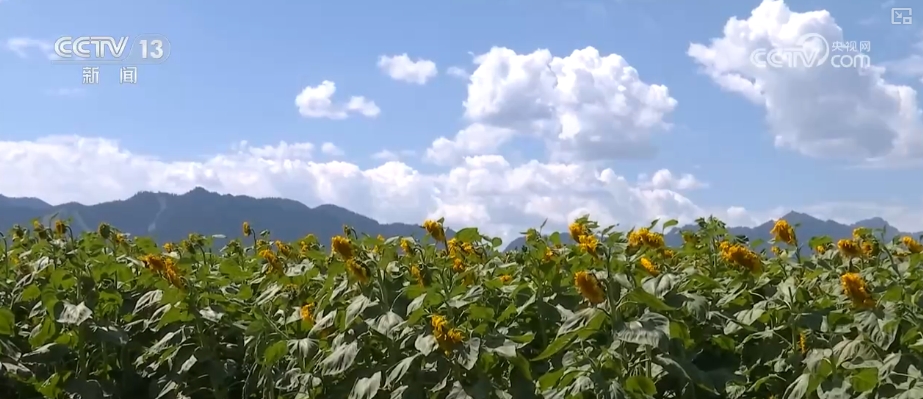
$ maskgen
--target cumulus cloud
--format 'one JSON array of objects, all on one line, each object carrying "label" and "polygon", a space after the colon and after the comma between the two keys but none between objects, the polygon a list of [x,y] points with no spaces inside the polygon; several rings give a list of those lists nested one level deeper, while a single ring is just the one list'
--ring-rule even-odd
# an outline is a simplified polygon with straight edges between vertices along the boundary
[{"label": "cumulus cloud", "polygon": [[923,31],[917,32],[918,40],[913,46],[913,50],[904,57],[896,60],[887,61],[882,63],[888,73],[892,73],[899,76],[919,79],[920,82],[923,82]]},{"label": "cumulus cloud", "polygon": [[416,153],[412,150],[403,150],[396,152],[389,150],[385,149],[377,152],[372,155],[372,159],[382,161],[397,161],[405,157],[413,157]]},{"label": "cumulus cloud", "polygon": [[[399,161],[389,161],[364,169],[350,162],[334,161],[320,162],[313,158],[318,147],[311,143],[285,143],[258,146],[242,141],[221,154],[193,160],[163,160],[153,155],[133,152],[108,139],[60,135],[31,141],[0,141],[0,194],[17,197],[35,196],[52,203],[75,201],[89,204],[127,198],[141,190],[181,193],[198,186],[221,193],[290,198],[312,206],[331,202],[383,222],[418,222],[428,217],[445,217],[450,227],[478,226],[487,233],[509,238],[548,219],[547,230],[565,231],[567,222],[587,213],[604,224],[619,224],[621,229],[646,224],[651,220],[677,218],[684,224],[702,216],[715,215],[732,225],[753,226],[778,217],[792,209],[847,223],[880,215],[906,231],[923,231],[923,198],[915,204],[884,204],[830,203],[752,211],[741,207],[718,208],[698,205],[676,190],[689,183],[654,184],[671,179],[652,177],[636,184],[607,168],[563,162],[513,164],[500,155],[471,156],[444,172],[423,172]],[[677,176],[670,172],[658,171],[651,176]]]},{"label": "cumulus cloud", "polygon": [[435,140],[427,150],[425,156],[426,160],[439,165],[450,165],[458,162],[468,155],[494,155],[500,147],[514,137],[516,132],[510,129],[497,127],[478,123],[474,123],[457,133],[452,140],[442,137]]},{"label": "cumulus cloud", "polygon": [[406,53],[401,55],[391,56],[381,56],[378,61],[377,66],[384,72],[393,79],[404,82],[422,85],[431,79],[438,75],[438,71],[435,62],[423,59],[412,60]]},{"label": "cumulus cloud", "polygon": [[457,77],[455,78],[468,79],[469,77],[469,73],[464,69],[460,67],[454,66],[452,66],[447,69],[446,74],[450,76]]},{"label": "cumulus cloud", "polygon": [[296,96],[295,103],[301,115],[311,118],[346,119],[351,114],[357,114],[368,117],[377,117],[381,111],[374,101],[368,100],[362,96],[353,96],[346,103],[338,104],[334,102],[332,98],[337,90],[334,82],[325,79],[320,85],[303,89],[301,93]]},{"label": "cumulus cloud", "polygon": [[37,51],[45,57],[49,59],[55,59],[56,57],[53,50],[53,44],[48,41],[38,39],[23,37],[16,37],[7,39],[4,47],[8,50],[14,53],[21,58],[29,58],[30,52]]},{"label": "cumulus cloud", "polygon": [[396,161],[400,159],[399,155],[389,150],[382,150],[377,152],[372,155],[372,159],[376,160],[389,161]]},{"label": "cumulus cloud", "polygon": [[517,136],[529,136],[544,140],[553,159],[561,161],[591,161],[652,156],[655,151],[649,140],[655,133],[671,128],[665,119],[676,107],[677,101],[671,97],[666,86],[645,83],[624,58],[616,54],[602,55],[593,47],[575,51],[564,57],[553,56],[548,50],[538,50],[528,54],[519,54],[514,50],[496,47],[474,59],[477,68],[470,74],[467,98],[464,103],[466,119],[472,124],[451,139],[443,137],[436,140],[427,152],[428,160],[453,159],[466,155],[479,155],[477,151],[496,151],[497,147]]},{"label": "cumulus cloud", "polygon": [[691,174],[674,175],[669,169],[660,169],[651,176],[644,174],[640,175],[638,180],[641,187],[660,189],[666,189],[680,191],[707,187],[707,184],[699,181],[696,177]]},{"label": "cumulus cloud", "polygon": [[330,156],[337,157],[345,155],[344,151],[338,147],[334,144],[329,142],[324,142],[321,147],[321,151],[325,154]]},{"label": "cumulus cloud", "polygon": [[889,72],[895,73],[899,75],[921,79],[923,83],[923,55],[917,54],[911,54],[904,58],[898,60],[885,63],[885,66]]},{"label": "cumulus cloud", "polygon": [[9,196],[35,196],[53,203],[72,201],[94,203],[128,197],[141,190],[181,193],[200,186],[216,192],[291,198],[312,206],[324,203],[333,203],[385,222],[418,222],[427,217],[445,217],[451,226],[477,225],[493,235],[509,236],[538,225],[547,218],[551,229],[564,229],[568,221],[587,212],[604,223],[643,224],[656,217],[676,217],[689,221],[707,212],[679,193],[667,188],[643,187],[627,180],[612,170],[565,162],[543,163],[536,161],[515,165],[499,155],[466,157],[457,165],[443,172],[421,172],[399,161],[387,161],[375,167],[363,169],[353,163],[337,161],[320,162],[313,158],[318,147],[311,143],[285,143],[257,146],[243,141],[225,152],[200,160],[163,160],[149,154],[135,153],[108,139],[73,136],[61,136],[29,141],[0,141],[0,192]]},{"label": "cumulus cloud", "polygon": [[687,52],[702,68],[703,72],[725,90],[742,96],[765,108],[767,122],[777,147],[789,149],[807,156],[855,160],[873,164],[900,163],[923,158],[923,125],[916,91],[910,87],[890,83],[883,78],[884,69],[879,67],[861,68],[835,68],[835,56],[841,54],[827,46],[830,56],[823,65],[808,67],[802,62],[787,67],[757,66],[751,58],[753,51],[801,47],[808,51],[824,51],[823,42],[817,39],[801,44],[798,39],[808,34],[819,34],[829,43],[844,41],[843,31],[827,11],[793,12],[782,0],[765,0],[745,19],[731,18],[725,25],[722,36],[711,40],[709,44],[692,43]]}]

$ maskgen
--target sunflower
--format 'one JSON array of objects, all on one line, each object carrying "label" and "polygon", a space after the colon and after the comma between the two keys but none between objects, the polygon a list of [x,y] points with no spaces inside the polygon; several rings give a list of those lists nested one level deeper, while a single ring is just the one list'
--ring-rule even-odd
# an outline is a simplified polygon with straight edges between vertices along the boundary
[{"label": "sunflower", "polygon": [[334,236],[331,240],[331,246],[334,252],[338,254],[342,257],[347,260],[352,259],[354,255],[351,242],[350,243],[349,239],[343,236]]},{"label": "sunflower", "polygon": [[658,276],[660,273],[657,267],[649,258],[643,257],[640,261],[642,268],[646,270],[650,274],[653,276]]},{"label": "sunflower", "polygon": [[593,304],[598,304],[604,301],[605,297],[603,289],[595,274],[585,271],[578,271],[574,277],[574,283],[581,295],[586,299]]},{"label": "sunflower", "polygon": [[426,220],[423,225],[423,228],[437,241],[445,241],[445,234],[443,226],[441,223],[433,220]]},{"label": "sunflower", "polygon": [[783,219],[778,219],[770,231],[776,241],[783,242],[792,246],[795,242],[795,233],[793,228],[787,221]]}]

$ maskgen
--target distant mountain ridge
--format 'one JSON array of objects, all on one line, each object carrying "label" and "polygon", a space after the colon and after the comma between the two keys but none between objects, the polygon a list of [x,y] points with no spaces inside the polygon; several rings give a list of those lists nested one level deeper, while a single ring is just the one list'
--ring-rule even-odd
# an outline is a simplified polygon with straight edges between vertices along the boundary
[{"label": "distant mountain ridge", "polygon": [[[858,227],[863,227],[871,229],[884,229],[885,239],[889,240],[897,236],[910,235],[916,237],[923,233],[919,232],[914,233],[902,232],[880,217],[876,217],[859,221],[851,224],[844,224],[829,220],[822,220],[807,214],[792,211],[779,218],[787,221],[796,228],[799,237],[806,240],[812,237],[828,236],[834,239],[847,238],[851,237],[854,229]],[[767,243],[772,237],[770,232],[776,220],[770,220],[758,226],[752,227],[728,227],[729,234],[746,236],[752,241],[762,240]],[[682,245],[681,231],[698,231],[698,225],[687,225],[677,229],[673,229],[665,235],[665,243],[670,246],[678,246]],[[509,248],[518,248],[526,243],[525,237],[520,237],[509,244]],[[567,233],[562,233],[562,242],[573,243]]]},{"label": "distant mountain ridge", "polygon": [[[273,238],[288,241],[298,240],[308,234],[313,234],[326,245],[334,235],[341,234],[343,225],[349,225],[361,234],[392,236],[410,236],[421,239],[425,231],[418,225],[400,223],[382,224],[372,219],[335,205],[326,204],[312,208],[294,200],[278,198],[261,198],[213,193],[200,187],[183,194],[140,192],[127,199],[88,205],[73,202],[59,205],[51,205],[38,198],[14,198],[0,195],[0,230],[5,231],[15,224],[27,226],[36,218],[47,224],[52,214],[62,219],[72,219],[71,225],[75,232],[94,231],[100,223],[108,223],[134,236],[150,236],[159,242],[174,242],[184,239],[192,232],[210,235],[220,234],[230,238],[240,237],[242,224],[245,220],[258,230],[270,230]],[[793,211],[782,217],[794,225],[798,225],[799,237],[828,236],[835,238],[850,237],[855,227],[885,228],[887,240],[899,235],[917,236],[923,233],[903,233],[881,218],[873,218],[850,224],[843,224],[829,220],[825,221],[806,214]],[[753,227],[729,227],[730,234],[747,236],[752,240],[768,241],[771,237],[769,233],[775,220]],[[665,237],[667,244],[673,246],[682,245],[680,230],[696,230],[697,226],[689,225],[669,232]],[[525,243],[525,237],[519,237],[504,246],[509,250],[522,247]],[[562,241],[572,243],[568,234],[562,233]],[[451,237],[455,234],[450,229],[446,234]]]},{"label": "distant mountain ridge", "polygon": [[[226,195],[210,192],[202,188],[197,188],[183,194],[140,192],[127,199],[88,205],[69,203],[53,206],[37,199],[0,197],[0,229],[5,231],[15,224],[27,226],[36,218],[47,224],[51,216],[71,220],[71,227],[77,233],[96,230],[99,224],[104,222],[134,236],[149,236],[160,242],[176,242],[185,238],[192,232],[208,235],[223,235],[229,238],[240,237],[242,223],[247,220],[257,232],[270,229],[273,239],[293,241],[312,233],[326,246],[334,235],[342,234],[344,225],[349,225],[361,234],[391,236],[410,236],[420,239],[425,233],[419,225],[399,223],[384,224],[335,205],[323,205],[313,208],[293,200],[277,198],[255,198],[247,196]],[[451,237],[455,233],[450,230],[446,234]]]},{"label": "distant mountain ridge", "polygon": [[27,197],[21,198],[7,197],[0,194],[0,209],[7,207],[35,209],[39,210],[49,208],[52,206],[44,201],[37,198]]}]

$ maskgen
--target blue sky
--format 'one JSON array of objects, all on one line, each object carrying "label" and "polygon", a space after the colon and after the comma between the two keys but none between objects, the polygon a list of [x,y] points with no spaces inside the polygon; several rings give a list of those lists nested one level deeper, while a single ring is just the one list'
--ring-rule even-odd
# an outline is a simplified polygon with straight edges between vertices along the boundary
[{"label": "blue sky", "polygon": [[[923,126],[916,97],[923,71],[920,25],[890,25],[890,8],[905,5],[892,2],[772,1],[524,1],[280,2],[102,1],[2,0],[0,8],[0,93],[0,172],[22,176],[0,182],[0,194],[38,197],[54,202],[73,200],[91,203],[127,197],[139,190],[185,191],[197,185],[225,193],[292,197],[313,206],[329,201],[388,222],[443,215],[456,224],[489,225],[501,233],[541,223],[543,215],[559,223],[585,210],[607,221],[630,224],[660,216],[688,218],[712,213],[738,224],[754,224],[793,208],[846,221],[881,215],[900,227],[923,229],[923,188],[917,163],[923,156]],[[139,65],[137,85],[119,85],[118,66],[102,66],[100,85],[81,85],[81,65],[61,65],[49,61],[50,43],[60,36],[104,35],[133,37],[152,32],[169,38],[173,51],[162,65]],[[869,57],[879,70],[872,74],[823,66],[810,69],[757,70],[742,64],[750,50],[794,40],[792,33],[820,32],[830,41],[869,41]],[[565,76],[528,62],[556,59],[569,68],[585,69],[614,53],[638,72],[599,71],[567,90]],[[336,84],[330,105],[317,112],[318,103],[296,106],[298,94],[327,80]],[[618,108],[613,87],[633,76],[642,83],[623,111]],[[402,55],[434,64],[435,75],[423,64],[386,66],[380,59]],[[648,112],[659,113],[656,127],[623,127]],[[378,111],[342,111],[355,95]],[[559,138],[566,120],[576,124],[577,141]],[[455,134],[472,126],[486,127],[481,135],[462,140]],[[719,47],[711,42],[730,32],[750,32]],[[651,86],[664,85],[669,97],[654,101]],[[590,47],[599,54],[570,57],[574,51]],[[746,87],[760,87],[763,93],[748,101]],[[311,151],[293,151],[293,143],[311,143]],[[750,81],[745,87],[734,84],[734,75]],[[433,153],[439,136],[450,141]],[[740,20],[729,32],[725,27],[733,17]],[[383,158],[383,149],[399,156]]]}]

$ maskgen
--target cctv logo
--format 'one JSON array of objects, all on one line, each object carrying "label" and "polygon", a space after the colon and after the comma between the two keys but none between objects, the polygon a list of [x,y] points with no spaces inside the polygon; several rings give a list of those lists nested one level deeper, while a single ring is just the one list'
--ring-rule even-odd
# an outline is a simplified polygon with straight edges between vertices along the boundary
[{"label": "cctv logo", "polygon": [[136,63],[159,63],[165,61],[170,51],[170,42],[164,37],[160,35],[143,35],[132,40],[127,36],[118,37],[108,36],[82,36],[78,37],[64,36],[56,40],[54,44],[54,51],[57,58],[55,62],[105,63],[116,63],[124,61],[130,58]]}]

